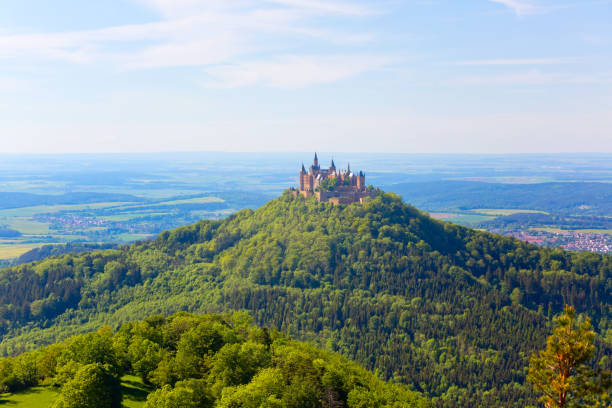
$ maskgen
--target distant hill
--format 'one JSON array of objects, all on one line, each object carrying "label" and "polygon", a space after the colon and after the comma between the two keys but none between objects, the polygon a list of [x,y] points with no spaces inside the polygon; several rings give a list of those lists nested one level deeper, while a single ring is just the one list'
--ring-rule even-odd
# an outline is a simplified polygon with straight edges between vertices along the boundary
[{"label": "distant hill", "polygon": [[21,232],[18,231],[10,228],[0,226],[0,238],[13,238],[21,236]]},{"label": "distant hill", "polygon": [[603,215],[612,216],[612,183],[584,182],[559,182],[528,184],[509,184],[466,181],[437,181],[435,182],[401,183],[386,186],[390,190],[401,195],[406,201],[420,208],[431,210],[489,208],[514,209],[531,209],[566,214]]},{"label": "distant hill", "polygon": [[0,298],[4,353],[12,354],[107,324],[114,326],[156,313],[168,314],[183,310],[213,312],[248,309],[259,325],[273,326],[296,338],[307,340],[356,360],[385,377],[404,382],[435,399],[440,407],[492,406],[523,407],[536,401],[530,388],[524,384],[529,354],[544,345],[552,317],[567,303],[590,315],[603,340],[598,346],[598,359],[612,352],[612,257],[589,253],[574,253],[536,247],[516,240],[433,220],[392,194],[382,194],[364,205],[338,206],[292,197],[287,193],[255,211],[245,209],[222,221],[203,221],[160,234],[157,239],[111,250],[61,256],[0,271]]}]

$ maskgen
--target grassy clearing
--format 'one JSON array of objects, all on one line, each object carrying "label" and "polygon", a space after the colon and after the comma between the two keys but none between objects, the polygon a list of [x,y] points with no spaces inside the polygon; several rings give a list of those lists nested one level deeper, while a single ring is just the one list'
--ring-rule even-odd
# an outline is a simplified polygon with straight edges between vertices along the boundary
[{"label": "grassy clearing", "polygon": [[24,391],[13,394],[2,394],[0,397],[0,407],[32,408],[49,408],[58,396],[58,390],[50,387],[34,387]]},{"label": "grassy clearing", "polygon": [[483,214],[493,216],[506,216],[515,214],[519,213],[540,214],[548,214],[547,212],[535,210],[515,209],[473,209],[469,211],[478,214]]},{"label": "grassy clearing", "polygon": [[[58,389],[49,387],[34,387],[30,389],[13,394],[0,394],[0,407],[31,408],[49,408],[58,396]],[[124,397],[123,404],[124,408],[141,408],[145,405],[146,398],[151,389],[142,382],[140,378],[133,376],[124,376],[122,379],[122,389]]]}]

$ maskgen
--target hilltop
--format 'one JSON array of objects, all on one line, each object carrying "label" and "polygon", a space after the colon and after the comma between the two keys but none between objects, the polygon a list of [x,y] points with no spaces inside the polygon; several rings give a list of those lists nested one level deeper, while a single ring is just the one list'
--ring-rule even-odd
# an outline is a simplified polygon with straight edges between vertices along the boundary
[{"label": "hilltop", "polygon": [[544,345],[550,319],[567,303],[590,315],[604,340],[599,346],[599,358],[612,350],[612,257],[540,248],[511,239],[435,220],[403,202],[399,196],[383,193],[361,205],[335,205],[286,193],[255,211],[243,210],[221,221],[203,221],[160,234],[155,240],[104,251],[63,256],[5,269],[0,274],[0,297],[4,353],[12,354],[107,324],[115,326],[156,313],[170,314],[181,310],[211,312],[248,309],[259,325],[269,326],[357,360],[387,378],[402,381],[436,399],[439,406],[524,406],[534,402],[533,392],[524,384],[528,354]]}]

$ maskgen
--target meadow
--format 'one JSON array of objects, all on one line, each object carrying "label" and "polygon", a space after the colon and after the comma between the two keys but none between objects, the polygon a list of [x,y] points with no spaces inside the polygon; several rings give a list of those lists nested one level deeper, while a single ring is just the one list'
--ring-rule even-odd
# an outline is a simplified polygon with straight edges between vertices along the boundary
[{"label": "meadow", "polygon": [[[58,395],[58,388],[38,386],[16,393],[6,393],[0,395],[0,407],[29,408],[50,408]],[[122,392],[124,396],[123,405],[126,408],[142,408],[151,389],[151,388],[145,385],[139,377],[131,375],[126,375],[121,378]]]}]

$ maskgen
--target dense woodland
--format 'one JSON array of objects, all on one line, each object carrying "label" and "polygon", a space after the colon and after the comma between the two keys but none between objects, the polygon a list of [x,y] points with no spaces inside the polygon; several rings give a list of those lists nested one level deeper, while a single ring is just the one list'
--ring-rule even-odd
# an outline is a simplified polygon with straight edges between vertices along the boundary
[{"label": "dense woodland", "polygon": [[407,384],[433,398],[442,407],[498,406],[519,407],[535,403],[535,394],[525,382],[529,355],[544,345],[552,317],[569,304],[590,315],[599,334],[595,362],[610,367],[612,350],[612,257],[589,253],[573,253],[537,247],[508,238],[433,220],[391,194],[382,194],[364,205],[336,206],[286,194],[255,211],[244,210],[222,221],[204,221],[161,234],[154,240],[110,250],[63,256],[5,269],[0,274],[0,315],[2,319],[2,353],[11,355],[107,324],[117,329],[123,323],[157,313],[170,314],[182,310],[212,312],[248,309],[259,325],[276,328],[295,338],[309,340],[358,361],[383,376]]},{"label": "dense woodland", "polygon": [[114,333],[107,327],[93,333],[78,335],[56,344],[12,358],[0,358],[0,389],[13,392],[40,384],[59,388],[59,395],[52,408],[121,408],[122,394],[120,379],[125,374],[135,375],[155,388],[147,397],[145,408],[262,408],[335,408],[432,407],[431,402],[403,386],[386,383],[356,364],[336,354],[322,351],[310,345],[290,340],[279,332],[253,326],[246,314],[238,312],[231,315],[195,315],[180,313],[169,317],[151,316],[143,321],[126,324]]},{"label": "dense woodland", "polygon": [[438,181],[434,182],[400,183],[389,185],[388,188],[405,197],[409,197],[411,202],[420,208],[431,210],[494,208],[538,210],[560,214],[609,216],[612,212],[612,184],[605,182],[555,182],[524,184],[499,183],[464,181]]}]

